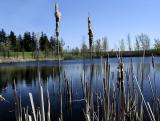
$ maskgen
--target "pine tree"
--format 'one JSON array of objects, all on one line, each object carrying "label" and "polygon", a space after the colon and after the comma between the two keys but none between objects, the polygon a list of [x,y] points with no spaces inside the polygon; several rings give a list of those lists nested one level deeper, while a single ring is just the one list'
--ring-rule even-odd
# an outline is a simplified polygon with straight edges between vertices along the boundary
[{"label": "pine tree", "polygon": [[16,46],[17,47],[16,43],[17,44],[16,36],[13,31],[11,31],[9,36],[8,37],[9,40],[11,44],[11,48],[10,49],[15,52],[17,50]]}]

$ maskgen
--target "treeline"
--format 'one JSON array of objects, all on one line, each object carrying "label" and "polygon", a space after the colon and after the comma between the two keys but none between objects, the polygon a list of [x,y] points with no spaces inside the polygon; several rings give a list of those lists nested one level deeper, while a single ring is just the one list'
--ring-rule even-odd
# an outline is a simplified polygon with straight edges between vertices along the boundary
[{"label": "treeline", "polygon": [[49,37],[44,33],[42,32],[41,34],[37,34],[33,32],[26,32],[22,35],[18,35],[18,37],[12,30],[8,35],[3,29],[1,30],[0,31],[0,51],[4,53],[4,56],[6,56],[6,52],[33,52],[37,51],[37,48],[40,51],[44,51],[47,55],[47,52],[52,51],[54,55],[55,53],[56,55],[57,51],[58,42],[59,40],[60,49],[60,53],[63,49],[64,44],[63,39],[57,40],[54,36]]},{"label": "treeline", "polygon": [[[74,57],[78,57],[76,56],[82,57],[84,53],[88,53],[89,51],[88,44],[85,43],[89,42],[83,38],[83,41],[81,47],[70,48],[68,45],[66,49],[64,49],[64,43],[63,39],[59,39],[58,42],[55,36],[48,37],[45,33],[42,32],[39,34],[32,32],[26,32],[22,35],[16,35],[12,30],[10,33],[6,33],[4,29],[0,30],[0,56],[6,57],[10,57],[12,52],[17,53],[16,55],[18,58],[18,53],[22,52],[23,53],[23,57],[25,56],[24,52],[31,52],[34,59],[36,55],[37,50],[43,53],[43,57],[47,57],[50,53],[54,57],[57,53],[58,43],[59,41],[60,49],[60,53],[64,56],[68,56],[69,58]],[[93,51],[94,55],[92,56],[98,56],[105,55],[105,52],[109,52],[111,55],[113,51],[114,52],[119,51],[126,52],[128,56],[129,55],[135,54],[137,53],[133,51],[140,51],[145,50],[148,52],[150,51],[156,53],[158,56],[160,49],[160,39],[154,39],[154,43],[152,47],[151,45],[151,41],[150,37],[146,34],[141,33],[143,34],[137,35],[133,40],[128,33],[126,39],[122,39],[116,42],[117,46],[116,44],[113,48],[110,48],[107,37],[103,37],[94,41]],[[15,53],[14,56],[15,58]]]},{"label": "treeline", "polygon": [[[124,40],[124,38],[117,41],[113,48],[110,48],[107,37],[103,37],[94,41],[93,48],[93,56],[97,57],[102,56],[106,56],[108,52],[111,56],[116,56],[116,54],[119,50],[120,51],[124,53],[124,56],[142,56],[145,49],[147,56],[152,55],[152,52],[155,55],[160,55],[160,39],[158,38],[153,39],[155,40],[151,40],[149,36],[147,34],[141,33],[143,34],[140,34],[131,39],[130,35],[128,34]],[[68,51],[74,55],[82,55],[83,52],[89,53],[89,50],[90,52],[88,45],[90,45],[85,43],[87,42],[84,37],[83,40],[81,48],[76,47]],[[153,41],[153,44],[151,44],[151,41]]]},{"label": "treeline", "polygon": [[[125,40],[124,38],[116,42],[116,43],[113,48],[110,48],[107,37],[104,37],[100,39],[95,40],[94,42],[93,51],[99,53],[99,52],[116,51],[133,51],[150,50],[160,50],[160,39],[158,38],[156,38],[153,40],[152,41],[154,41],[153,45],[151,45],[151,40],[150,38],[147,34],[143,34],[143,33],[138,35],[133,39],[132,40],[129,34],[128,34]],[[89,50],[85,41],[83,39],[82,48],[81,46],[82,51],[87,51]],[[77,48],[74,48],[76,49],[72,49],[75,51],[77,51]]]}]

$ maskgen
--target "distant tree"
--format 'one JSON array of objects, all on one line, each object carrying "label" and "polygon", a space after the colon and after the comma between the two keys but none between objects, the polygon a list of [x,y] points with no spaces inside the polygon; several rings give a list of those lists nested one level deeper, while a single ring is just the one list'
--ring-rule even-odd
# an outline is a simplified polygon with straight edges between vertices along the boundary
[{"label": "distant tree", "polygon": [[63,39],[62,37],[59,43],[60,49],[60,53],[63,54],[63,48],[65,44],[64,40]]},{"label": "distant tree", "polygon": [[[4,53],[8,52],[7,53],[8,59],[10,56],[10,54],[11,42],[10,43],[8,36],[4,44],[4,49],[3,47]],[[6,58],[6,54],[5,55]]]},{"label": "distant tree", "polygon": [[22,47],[23,41],[23,39],[21,35],[18,35],[17,40],[18,41],[20,45],[19,46],[19,51],[22,51],[23,45]]},{"label": "distant tree", "polygon": [[58,53],[56,51],[57,41],[56,43],[56,38],[52,36],[50,38],[50,47],[52,52],[52,56],[55,54],[53,53]]},{"label": "distant tree", "polygon": [[81,52],[84,56],[84,53],[88,51],[88,48],[85,42],[85,38],[83,36],[83,39],[81,48]]},{"label": "distant tree", "polygon": [[46,49],[47,42],[46,41],[44,37],[45,36],[43,32],[42,31],[41,36],[39,42],[40,46],[40,50],[43,51]]},{"label": "distant tree", "polygon": [[58,43],[59,45],[59,51],[62,55],[63,53],[63,48],[65,44],[64,40],[62,39],[64,38],[62,38],[58,40],[57,40],[56,36],[52,37],[51,35],[49,46],[53,53],[52,52],[52,56],[54,53],[58,54]]},{"label": "distant tree", "polygon": [[120,51],[125,51],[125,48],[124,39],[121,39],[120,42]]},{"label": "distant tree", "polygon": [[139,51],[140,49],[140,44],[136,36],[135,50]]},{"label": "distant tree", "polygon": [[32,54],[32,58],[35,58],[36,54],[35,56],[36,46],[36,40],[37,42],[36,34],[33,32],[32,31],[31,38],[31,43],[30,43]]},{"label": "distant tree", "polygon": [[3,42],[5,43],[6,39],[7,39],[6,34],[6,33],[3,28],[0,32],[0,43]]},{"label": "distant tree", "polygon": [[154,49],[159,50],[160,50],[160,39],[156,39],[153,41],[155,41],[154,45]]},{"label": "distant tree", "polygon": [[24,35],[23,39],[24,43],[23,41],[24,49],[25,51],[30,52],[32,51],[32,40],[30,32],[25,32]]},{"label": "distant tree", "polygon": [[70,46],[68,44],[67,48],[67,52],[71,51],[70,50]]},{"label": "distant tree", "polygon": [[45,58],[47,56],[47,52],[49,48],[49,41],[47,35],[42,32],[41,35],[39,43],[40,43],[40,49],[41,51],[45,51]]},{"label": "distant tree", "polygon": [[[18,43],[17,50],[21,52],[24,52],[24,50],[23,39],[21,35],[18,35],[17,40]],[[24,53],[23,54],[23,59],[24,57]]]},{"label": "distant tree", "polygon": [[5,57],[6,56],[5,52],[7,48],[8,49],[7,47],[6,49],[6,43],[7,45],[6,41],[7,41],[6,33],[3,28],[0,32],[0,51],[3,52],[3,56]]},{"label": "distant tree", "polygon": [[12,51],[16,51],[17,49],[17,41],[16,36],[13,31],[11,31],[9,36],[8,37],[9,40],[11,44],[11,49]]},{"label": "distant tree", "polygon": [[20,41],[23,41],[18,39],[22,39],[20,38],[16,38],[16,45],[15,50],[17,58],[18,58],[20,49],[21,48],[20,45]]},{"label": "distant tree", "polygon": [[79,51],[80,52],[78,47],[77,47],[73,49],[72,50],[72,54],[77,55],[79,55]]},{"label": "distant tree", "polygon": [[94,46],[96,54],[98,57],[100,55],[102,48],[101,44],[101,40],[99,39],[97,39]]},{"label": "distant tree", "polygon": [[148,35],[142,33],[142,34],[137,36],[137,38],[141,46],[140,45],[141,50],[149,50],[150,48],[150,37],[149,39]]},{"label": "distant tree", "polygon": [[35,51],[36,49],[36,44],[37,38],[35,33],[33,32],[32,31],[31,40],[31,47],[32,49],[30,50]]},{"label": "distant tree", "polygon": [[102,40],[102,48],[103,52],[104,52],[108,51],[109,47],[108,46],[108,41],[107,37],[103,37]]},{"label": "distant tree", "polygon": [[127,38],[128,50],[131,51],[132,50],[131,43],[130,35],[128,33]]}]

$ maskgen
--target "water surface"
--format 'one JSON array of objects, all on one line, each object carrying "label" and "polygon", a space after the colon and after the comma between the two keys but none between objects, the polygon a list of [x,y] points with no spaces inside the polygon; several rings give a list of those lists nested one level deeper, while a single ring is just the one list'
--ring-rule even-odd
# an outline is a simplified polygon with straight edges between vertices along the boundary
[{"label": "water surface", "polygon": [[[69,81],[72,82],[73,100],[82,99],[83,97],[81,80],[82,74],[82,69],[85,68],[86,72],[86,78],[88,82],[91,78],[90,71],[90,67],[92,63],[94,66],[93,78],[94,92],[98,91],[102,93],[103,85],[102,86],[103,78],[103,65],[100,63],[104,63],[107,59],[94,59],[93,61],[87,60],[71,60],[61,61],[61,65],[60,69],[61,75],[61,80],[59,83],[58,74],[58,65],[56,61],[44,61],[39,63],[39,66],[43,88],[44,90],[45,104],[47,104],[46,92],[47,82],[48,81],[50,97],[51,97],[51,118],[58,121],[59,111],[59,85],[61,85],[62,92],[64,93],[64,85],[65,81],[64,74]],[[30,108],[30,103],[28,93],[32,92],[36,107],[40,106],[38,94],[37,67],[37,62],[27,62],[24,63],[0,64],[0,95],[6,98],[7,102],[0,102],[0,121],[15,121],[14,108],[13,82],[15,80],[17,88],[17,92],[20,97],[21,95],[22,103],[23,107],[29,106]],[[154,71],[155,71],[156,85],[157,91],[157,95],[160,96],[160,85],[159,81],[160,77],[160,58],[155,56],[155,70],[152,67],[152,58],[147,56],[144,60],[144,94],[146,101],[151,101],[151,91],[149,85],[148,77],[150,77],[152,81],[154,76]],[[71,111],[65,104],[65,99],[63,99],[64,103],[63,104],[63,109],[64,121],[83,121],[84,119],[83,109],[84,105],[83,102],[73,102],[72,109]],[[110,79],[111,83],[117,84],[117,64],[118,60],[115,58],[109,59],[111,66],[111,75]],[[139,58],[132,58],[133,66],[134,73],[141,78],[139,71],[141,70],[142,58],[138,57]],[[131,58],[124,58],[125,68],[126,72],[128,68],[131,60]],[[45,109],[47,111],[47,105]],[[67,113],[70,111],[72,113]],[[84,65],[85,62],[85,67]]]}]

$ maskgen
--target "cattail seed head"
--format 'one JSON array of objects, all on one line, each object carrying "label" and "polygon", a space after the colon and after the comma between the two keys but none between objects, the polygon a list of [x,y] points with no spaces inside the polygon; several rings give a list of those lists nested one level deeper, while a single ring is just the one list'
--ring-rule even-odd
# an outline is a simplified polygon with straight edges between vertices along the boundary
[{"label": "cattail seed head", "polygon": [[93,31],[91,25],[91,19],[92,18],[88,17],[88,30],[89,40],[89,44],[90,50],[93,46]]},{"label": "cattail seed head", "polygon": [[56,2],[55,7],[55,12],[56,26],[56,35],[59,36],[59,30],[60,26],[59,28],[60,23],[60,20],[61,14],[58,7],[58,4]]},{"label": "cattail seed head", "polygon": [[121,88],[122,89],[123,89],[124,83],[124,65],[121,61],[118,66],[118,74],[117,72],[118,76],[117,75],[118,79],[119,82],[118,82]]}]

